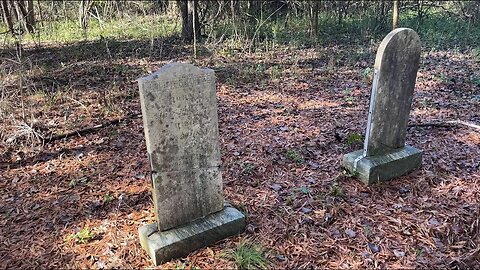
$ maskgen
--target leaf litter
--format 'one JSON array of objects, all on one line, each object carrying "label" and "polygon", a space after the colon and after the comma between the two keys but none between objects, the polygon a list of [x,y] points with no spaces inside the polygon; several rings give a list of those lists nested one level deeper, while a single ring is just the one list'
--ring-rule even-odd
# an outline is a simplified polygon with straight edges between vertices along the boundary
[{"label": "leaf litter", "polygon": [[[162,265],[162,269],[180,266],[214,269],[235,267],[233,262],[221,256],[222,252],[234,249],[239,242],[249,240],[264,247],[272,268],[301,268],[316,267],[339,268],[387,268],[479,267],[480,245],[479,178],[480,134],[465,127],[448,128],[414,127],[408,129],[407,143],[425,151],[421,169],[384,184],[368,187],[343,172],[340,162],[343,154],[358,149],[361,145],[347,142],[350,134],[364,134],[371,81],[365,69],[373,65],[374,54],[365,54],[359,61],[346,56],[359,48],[352,45],[338,45],[334,48],[282,50],[225,57],[208,55],[196,60],[196,64],[217,70],[218,109],[225,198],[248,214],[246,232]],[[18,137],[12,142],[1,144],[0,209],[0,259],[4,268],[137,268],[152,267],[148,257],[139,245],[137,227],[154,221],[149,179],[150,175],[141,118],[129,119],[83,135],[34,146]],[[62,53],[68,54],[69,47],[49,47],[41,51],[26,49],[26,55],[38,67],[25,78],[32,89],[52,85],[57,94],[55,99],[48,93],[30,96],[24,101],[37,122],[31,126],[45,137],[74,131],[140,113],[140,109],[135,79],[175,58],[181,61],[189,60],[179,52],[187,48],[172,46],[167,58],[154,57],[149,61],[136,54],[114,54],[110,62],[100,59],[76,59],[62,67],[52,59],[50,69],[41,69],[41,60]],[[480,64],[467,53],[444,51],[423,53],[417,83],[410,123],[457,120],[480,124],[478,111],[480,90],[471,80]],[[5,116],[2,121],[2,140],[15,132],[15,118]],[[338,49],[346,55],[335,64],[329,66],[329,49]],[[20,115],[20,108],[12,106],[10,115]],[[63,86],[70,90],[58,94]],[[136,43],[129,48],[137,53]],[[15,89],[11,83],[6,89]]]}]

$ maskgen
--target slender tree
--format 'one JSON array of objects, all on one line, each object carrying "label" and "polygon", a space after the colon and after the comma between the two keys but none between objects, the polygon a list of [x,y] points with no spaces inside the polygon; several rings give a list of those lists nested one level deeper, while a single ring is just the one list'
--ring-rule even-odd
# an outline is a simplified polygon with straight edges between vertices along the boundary
[{"label": "slender tree", "polygon": [[1,0],[0,2],[2,9],[2,16],[6,25],[7,25],[8,31],[12,33],[13,34],[14,32],[12,15],[9,9],[9,6],[7,0]]},{"label": "slender tree", "polygon": [[318,33],[319,31],[318,27],[319,21],[318,22],[319,10],[319,1],[311,1],[313,2],[309,2],[310,10],[310,36],[315,38],[318,37]]},{"label": "slender tree", "polygon": [[396,29],[398,26],[398,19],[399,13],[398,0],[394,0],[393,3],[394,4],[393,7],[393,29]]},{"label": "slender tree", "polygon": [[26,19],[26,25],[29,32],[32,33],[35,31],[36,21],[35,22],[34,5],[33,0],[27,0],[27,10],[26,8],[27,13],[25,17]]},{"label": "slender tree", "polygon": [[[186,42],[190,42],[194,40],[194,34],[197,40],[200,36],[200,27],[198,15],[198,0],[177,0],[178,7],[182,18],[182,37]],[[193,30],[195,25],[195,31]]]}]

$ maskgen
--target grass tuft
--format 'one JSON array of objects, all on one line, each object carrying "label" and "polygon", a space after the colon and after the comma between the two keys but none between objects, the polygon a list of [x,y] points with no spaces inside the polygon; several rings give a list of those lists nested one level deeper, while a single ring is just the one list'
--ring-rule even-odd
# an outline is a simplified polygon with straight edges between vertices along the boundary
[{"label": "grass tuft", "polygon": [[299,164],[303,163],[304,161],[304,160],[301,154],[297,151],[293,149],[288,149],[286,153],[286,157],[295,162]]},{"label": "grass tuft", "polygon": [[268,260],[265,256],[265,251],[259,246],[249,242],[240,242],[234,250],[228,251],[223,255],[230,260],[234,260],[239,270],[240,269],[267,269],[269,264]]}]

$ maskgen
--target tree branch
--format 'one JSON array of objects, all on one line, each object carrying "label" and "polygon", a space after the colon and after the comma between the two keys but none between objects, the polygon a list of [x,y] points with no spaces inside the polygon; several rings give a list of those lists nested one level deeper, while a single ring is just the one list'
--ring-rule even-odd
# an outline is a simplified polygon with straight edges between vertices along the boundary
[{"label": "tree branch", "polygon": [[469,127],[474,129],[480,131],[480,126],[475,124],[459,120],[454,120],[452,121],[435,122],[427,123],[416,123],[408,125],[408,127],[447,127],[447,128],[463,126]]},{"label": "tree branch", "polygon": [[113,125],[117,125],[122,122],[141,116],[141,113],[135,113],[137,114],[130,115],[123,118],[112,120],[105,123],[79,130],[74,131],[64,134],[55,135],[48,137],[44,136],[43,143],[50,143],[58,140],[77,136],[81,136],[87,134],[92,133],[100,129]]}]

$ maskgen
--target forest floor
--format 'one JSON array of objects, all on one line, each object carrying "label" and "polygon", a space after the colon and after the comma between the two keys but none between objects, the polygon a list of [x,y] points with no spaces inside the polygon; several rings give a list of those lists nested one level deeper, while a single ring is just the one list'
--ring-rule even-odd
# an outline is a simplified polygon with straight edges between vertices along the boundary
[{"label": "forest floor", "polygon": [[[217,78],[219,127],[222,150],[224,189],[226,199],[247,213],[247,230],[241,234],[192,253],[188,257],[166,263],[161,267],[216,269],[236,267],[235,262],[225,254],[245,240],[262,248],[272,268],[395,268],[480,267],[480,131],[467,127],[412,126],[408,129],[407,143],[424,151],[422,167],[407,175],[383,184],[367,186],[345,173],[341,167],[342,155],[362,147],[362,135],[365,130],[376,46],[346,44],[300,49],[281,46],[267,52],[247,53],[225,50],[213,52],[202,47],[195,65],[216,69]],[[22,64],[16,62],[15,52],[3,49],[1,66],[4,88],[1,102],[0,187],[0,268],[140,268],[153,266],[141,247],[137,235],[138,226],[154,221],[147,159],[136,79],[158,69],[171,60],[191,62],[191,47],[180,46],[174,38],[154,41],[144,40],[77,43],[61,46],[28,47],[23,53]],[[419,69],[410,124],[457,120],[480,124],[480,57],[461,51],[435,51],[424,48]],[[64,139],[48,140],[53,136],[93,127],[117,119],[123,119],[117,123]],[[24,98],[18,92],[20,79]]]}]

